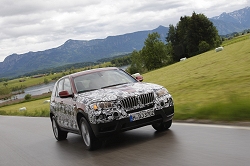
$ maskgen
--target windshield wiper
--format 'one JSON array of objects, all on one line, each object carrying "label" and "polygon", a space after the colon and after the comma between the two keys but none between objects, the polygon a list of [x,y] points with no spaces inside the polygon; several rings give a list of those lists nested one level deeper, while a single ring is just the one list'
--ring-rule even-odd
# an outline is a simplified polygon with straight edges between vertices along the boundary
[{"label": "windshield wiper", "polygon": [[102,89],[106,88],[120,85],[127,84],[128,82],[124,83],[122,83],[110,85],[102,87],[100,88]]},{"label": "windshield wiper", "polygon": [[83,90],[77,92],[79,93],[83,93],[91,91],[97,90],[99,89],[91,89],[87,90]]}]

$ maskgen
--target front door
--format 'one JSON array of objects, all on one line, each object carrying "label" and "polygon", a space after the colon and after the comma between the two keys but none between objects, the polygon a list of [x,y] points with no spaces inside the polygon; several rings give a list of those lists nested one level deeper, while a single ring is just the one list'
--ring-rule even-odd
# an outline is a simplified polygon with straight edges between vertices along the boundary
[{"label": "front door", "polygon": [[78,125],[77,125],[75,108],[74,103],[75,103],[74,98],[70,97],[65,98],[61,98],[59,95],[59,92],[64,91],[68,91],[69,94],[72,94],[72,87],[69,78],[65,78],[61,80],[60,80],[57,85],[57,90],[55,95],[54,102],[56,109],[56,114],[58,125],[64,128],[70,129],[74,129],[74,130],[78,129]]}]

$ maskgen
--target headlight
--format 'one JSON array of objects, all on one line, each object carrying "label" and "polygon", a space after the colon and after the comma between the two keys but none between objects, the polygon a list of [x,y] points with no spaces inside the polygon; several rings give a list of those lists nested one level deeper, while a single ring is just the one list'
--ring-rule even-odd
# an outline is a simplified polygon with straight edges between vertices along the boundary
[{"label": "headlight", "polygon": [[168,90],[165,88],[161,88],[163,89],[160,89],[156,91],[157,97],[159,97],[169,94]]},{"label": "headlight", "polygon": [[104,109],[108,109],[112,107],[112,102],[97,102],[99,103],[95,103],[92,105],[92,109],[97,110],[102,109],[100,110]]}]

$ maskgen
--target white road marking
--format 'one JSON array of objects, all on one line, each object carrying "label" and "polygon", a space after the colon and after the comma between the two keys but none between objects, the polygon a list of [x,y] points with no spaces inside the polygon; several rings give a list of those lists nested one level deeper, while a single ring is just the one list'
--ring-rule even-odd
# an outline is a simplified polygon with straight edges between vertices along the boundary
[{"label": "white road marking", "polygon": [[173,125],[187,126],[191,126],[204,127],[220,128],[233,129],[239,129],[250,130],[250,127],[242,126],[225,125],[211,124],[206,124],[190,123],[186,123],[174,122]]}]

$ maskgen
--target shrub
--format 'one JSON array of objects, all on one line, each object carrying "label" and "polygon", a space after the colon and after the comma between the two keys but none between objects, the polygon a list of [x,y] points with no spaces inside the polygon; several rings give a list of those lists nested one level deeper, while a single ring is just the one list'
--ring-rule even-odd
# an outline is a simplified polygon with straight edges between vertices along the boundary
[{"label": "shrub", "polygon": [[208,43],[205,41],[201,41],[199,44],[199,53],[205,53],[203,52],[209,51],[210,47]]},{"label": "shrub", "polygon": [[50,81],[46,78],[44,78],[44,84],[48,84],[49,82]]},{"label": "shrub", "polygon": [[30,100],[31,98],[31,94],[26,94],[25,96],[25,100]]}]

